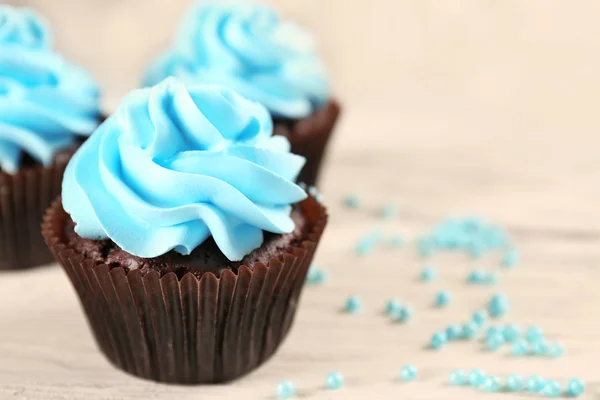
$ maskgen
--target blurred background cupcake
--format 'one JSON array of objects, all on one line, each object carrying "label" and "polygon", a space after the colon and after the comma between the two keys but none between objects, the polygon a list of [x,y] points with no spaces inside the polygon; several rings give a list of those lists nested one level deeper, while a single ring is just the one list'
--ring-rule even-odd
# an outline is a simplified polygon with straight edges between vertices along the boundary
[{"label": "blurred background cupcake", "polygon": [[333,100],[324,64],[318,56],[312,36],[293,23],[281,20],[277,13],[268,5],[243,1],[199,1],[188,11],[180,25],[171,47],[148,68],[143,78],[143,84],[152,85],[169,76],[175,76],[189,83],[213,83],[231,87],[248,98],[262,103],[270,111],[275,123],[275,134],[285,136],[290,140],[293,152],[304,156],[308,160],[298,180],[310,185],[315,185],[326,146],[340,112],[339,104]]},{"label": "blurred background cupcake", "polygon": [[24,268],[49,262],[52,258],[45,245],[39,231],[43,213],[60,191],[60,186],[64,169],[71,155],[84,138],[94,130],[100,119],[98,85],[84,70],[68,62],[52,50],[52,37],[46,21],[32,10],[1,6],[0,11],[0,269]]}]

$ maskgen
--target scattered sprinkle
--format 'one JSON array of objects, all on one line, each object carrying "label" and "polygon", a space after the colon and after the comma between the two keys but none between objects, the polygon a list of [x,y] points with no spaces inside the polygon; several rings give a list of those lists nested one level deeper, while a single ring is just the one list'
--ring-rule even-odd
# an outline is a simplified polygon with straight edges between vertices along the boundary
[{"label": "scattered sprinkle", "polygon": [[485,372],[480,369],[474,369],[470,371],[468,378],[469,384],[474,387],[478,387],[482,385],[484,383],[486,376]]},{"label": "scattered sprinkle", "polygon": [[483,390],[487,391],[488,392],[498,392],[501,388],[502,386],[500,378],[496,376],[492,376],[485,378],[485,379],[482,386],[483,386]]},{"label": "scattered sprinkle", "polygon": [[347,299],[345,306],[345,310],[350,313],[355,313],[359,312],[362,306],[362,302],[360,298],[357,296],[352,296]]},{"label": "scattered sprinkle", "polygon": [[485,324],[488,318],[489,314],[486,310],[478,310],[480,311],[476,311],[473,315],[472,320],[475,323],[479,326],[481,326]]},{"label": "scattered sprinkle", "polygon": [[506,388],[508,391],[515,392],[522,390],[522,389],[524,385],[524,380],[522,376],[517,374],[511,374],[507,376],[506,381]]},{"label": "scattered sprinkle", "polygon": [[479,330],[479,325],[474,322],[470,322],[465,324],[464,324],[462,328],[462,338],[469,340],[469,339],[473,339],[477,334]]},{"label": "scattered sprinkle", "polygon": [[511,324],[506,326],[505,325],[503,332],[505,341],[508,342],[513,342],[517,340],[520,336],[521,332],[521,328],[516,324]]},{"label": "scattered sprinkle", "polygon": [[435,305],[438,307],[445,307],[449,305],[451,301],[451,295],[449,291],[445,290],[444,290],[437,293],[435,299]]},{"label": "scattered sprinkle", "polygon": [[311,267],[308,272],[306,280],[306,283],[310,285],[320,285],[326,282],[327,278],[327,274],[324,270],[314,266],[311,266]]},{"label": "scattered sprinkle", "polygon": [[346,207],[351,209],[355,209],[360,207],[360,201],[359,197],[355,194],[349,194],[344,198],[343,203]]},{"label": "scattered sprinkle", "polygon": [[458,369],[452,371],[449,376],[449,380],[450,384],[457,386],[461,386],[467,384],[468,382],[468,378],[466,372],[463,370]]},{"label": "scattered sprinkle", "polygon": [[503,335],[503,331],[500,327],[492,325],[488,327],[485,334],[486,338],[486,339],[493,336],[498,335]]},{"label": "scattered sprinkle", "polygon": [[543,332],[541,328],[536,326],[531,326],[527,328],[526,333],[526,338],[530,341],[532,342],[540,339],[543,338]]},{"label": "scattered sprinkle", "polygon": [[534,355],[539,356],[543,356],[547,354],[548,352],[548,345],[545,339],[541,338],[531,343],[531,353]]},{"label": "scattered sprinkle", "polygon": [[344,379],[342,374],[336,371],[332,371],[327,375],[326,380],[326,388],[332,390],[336,390],[342,388],[344,384]]},{"label": "scattered sprinkle", "polygon": [[480,270],[472,270],[469,274],[467,278],[467,282],[473,284],[480,284],[484,282],[485,280],[486,275],[484,271]]},{"label": "scattered sprinkle", "polygon": [[276,390],[276,394],[278,398],[285,399],[291,398],[295,393],[295,387],[294,385],[291,381],[287,380],[283,380],[278,383]]},{"label": "scattered sprinkle", "polygon": [[398,313],[402,307],[402,306],[401,302],[396,299],[391,299],[386,303],[386,307],[385,309],[387,314],[392,315],[394,315]]},{"label": "scattered sprinkle", "polygon": [[397,215],[397,209],[395,205],[391,204],[385,204],[381,209],[381,217],[384,219],[391,219],[396,217]]},{"label": "scattered sprinkle", "polygon": [[585,389],[585,384],[583,380],[578,378],[573,378],[568,382],[567,391],[568,395],[572,397],[577,397],[584,393]]},{"label": "scattered sprinkle", "polygon": [[361,256],[365,256],[369,254],[373,249],[376,244],[380,241],[382,233],[380,229],[377,229],[362,237],[359,241],[356,248],[356,254]]},{"label": "scattered sprinkle", "polygon": [[413,315],[413,309],[409,306],[402,306],[399,310],[396,315],[396,320],[399,322],[405,323],[411,319]]},{"label": "scattered sprinkle", "polygon": [[302,182],[301,182],[299,183],[298,184],[298,185],[301,189],[306,190],[307,188],[307,187],[306,183]]},{"label": "scattered sprinkle", "polygon": [[403,246],[404,244],[404,240],[401,235],[397,234],[392,236],[388,239],[388,245],[393,248],[399,248]]},{"label": "scattered sprinkle", "polygon": [[543,378],[541,376],[537,375],[533,375],[529,377],[528,377],[526,381],[526,390],[532,393],[537,393],[541,391],[544,387],[545,386],[545,382]]},{"label": "scattered sprinkle", "polygon": [[409,364],[402,367],[400,373],[400,377],[402,381],[407,382],[411,381],[415,379],[417,375],[417,369],[413,365]]},{"label": "scattered sprinkle", "polygon": [[509,268],[516,266],[520,259],[519,254],[516,250],[512,249],[507,251],[506,251],[503,256],[501,262],[504,267]]},{"label": "scattered sprinkle", "polygon": [[546,382],[543,388],[543,395],[546,397],[559,397],[561,393],[561,387],[559,383],[555,381],[550,381]]},{"label": "scattered sprinkle", "polygon": [[462,337],[463,330],[461,325],[459,324],[451,324],[453,325],[449,325],[446,329],[446,335],[448,340],[454,340],[458,339]]},{"label": "scattered sprinkle", "polygon": [[435,246],[433,242],[428,238],[422,238],[418,240],[418,245],[417,243],[419,253],[423,258],[427,258],[433,254],[435,250]]},{"label": "scattered sprinkle", "polygon": [[437,350],[442,348],[447,342],[447,336],[445,332],[438,332],[433,334],[430,344],[431,348]]},{"label": "scattered sprinkle", "polygon": [[553,343],[548,346],[547,354],[548,356],[553,358],[557,358],[561,357],[564,353],[564,347],[562,344],[558,343]]},{"label": "scattered sprinkle", "polygon": [[316,196],[318,195],[318,191],[316,187],[314,186],[309,186],[308,189],[308,193],[312,196]]},{"label": "scattered sprinkle", "polygon": [[501,293],[502,294],[495,294],[490,300],[488,307],[489,313],[493,318],[497,318],[503,316],[509,311],[510,307],[509,303],[508,298],[505,294]]},{"label": "scattered sprinkle", "polygon": [[529,350],[529,343],[524,339],[518,339],[513,343],[512,348],[512,354],[515,356],[524,356],[528,354]]},{"label": "scattered sprinkle", "polygon": [[495,333],[495,334],[488,336],[486,340],[486,347],[490,350],[494,351],[499,349],[505,342],[504,340],[504,336],[500,333]]},{"label": "scattered sprinkle", "polygon": [[437,270],[433,267],[424,267],[421,272],[421,280],[427,282],[435,280],[437,277]]}]

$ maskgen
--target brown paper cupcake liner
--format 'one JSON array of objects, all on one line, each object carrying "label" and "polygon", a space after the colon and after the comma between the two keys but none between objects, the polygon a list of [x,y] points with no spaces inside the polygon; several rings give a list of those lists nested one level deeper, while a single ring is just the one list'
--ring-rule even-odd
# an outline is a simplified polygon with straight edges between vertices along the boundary
[{"label": "brown paper cupcake liner", "polygon": [[309,185],[315,185],[318,179],[321,165],[324,157],[329,140],[341,111],[340,105],[335,101],[329,101],[325,106],[306,118],[297,121],[281,120],[275,119],[274,134],[279,135],[286,136],[289,140],[291,144],[291,151],[296,154],[303,155],[306,159],[306,163],[298,178],[298,182],[303,182]]},{"label": "brown paper cupcake liner", "polygon": [[53,258],[45,243],[40,231],[40,227],[45,210],[60,193],[63,174],[72,152],[72,150],[56,158],[52,165],[46,168],[41,166],[27,167],[13,175],[0,172],[0,270],[21,269],[52,262]]},{"label": "brown paper cupcake liner", "polygon": [[266,361],[277,349],[285,337],[292,324],[303,285],[316,248],[327,221],[326,211],[315,199],[309,198],[300,205],[310,228],[306,239],[301,246],[270,259],[268,266],[258,262],[253,268],[241,265],[237,274],[227,269],[218,276],[208,271],[199,278],[188,272],[179,280],[173,272],[161,276],[155,271],[142,275],[139,270],[126,271],[121,267],[111,268],[79,254],[65,243],[63,229],[68,218],[59,199],[49,209],[44,219],[42,230],[47,243],[55,257],[64,268],[78,294],[97,342],[101,350],[115,366],[136,376],[161,382],[191,384],[227,382],[246,374]]}]

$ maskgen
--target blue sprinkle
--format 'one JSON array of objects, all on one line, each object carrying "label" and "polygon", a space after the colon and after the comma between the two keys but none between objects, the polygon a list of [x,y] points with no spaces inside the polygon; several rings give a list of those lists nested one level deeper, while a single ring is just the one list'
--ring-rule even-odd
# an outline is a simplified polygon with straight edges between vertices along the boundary
[{"label": "blue sprinkle", "polygon": [[529,350],[529,343],[524,339],[518,339],[513,343],[512,348],[512,354],[515,356],[524,356],[528,354]]},{"label": "blue sprinkle", "polygon": [[354,209],[358,208],[360,205],[360,200],[357,195],[353,194],[348,194],[344,199],[343,203],[347,208]]},{"label": "blue sprinkle", "polygon": [[484,282],[486,278],[486,275],[484,271],[478,270],[472,270],[469,274],[467,280],[468,283],[475,284],[480,284]]},{"label": "blue sprinkle", "polygon": [[433,349],[437,350],[442,348],[447,342],[447,336],[445,332],[438,332],[433,335],[431,339],[430,346]]},{"label": "blue sprinkle", "polygon": [[548,356],[553,358],[557,358],[561,357],[564,353],[564,347],[562,344],[558,343],[554,343],[548,346],[547,353]]},{"label": "blue sprinkle", "polygon": [[519,255],[517,251],[513,249],[509,250],[503,255],[502,260],[502,265],[507,268],[510,268],[516,266],[516,265],[519,261]]},{"label": "blue sprinkle", "polygon": [[360,311],[362,304],[361,299],[357,296],[352,296],[347,299],[345,307],[345,310],[350,313],[356,313]]},{"label": "blue sprinkle", "polygon": [[386,305],[386,313],[390,315],[394,315],[398,313],[402,307],[402,305],[398,300],[394,299],[389,299]]},{"label": "blue sprinkle", "polygon": [[318,195],[318,191],[316,187],[314,186],[309,186],[308,189],[308,193],[312,196],[314,196]]},{"label": "blue sprinkle", "polygon": [[307,284],[314,285],[319,285],[324,283],[327,279],[327,275],[325,271],[314,266],[313,266],[309,269],[306,280]]},{"label": "blue sprinkle", "polygon": [[483,384],[483,390],[487,391],[488,392],[498,392],[501,388],[502,386],[500,378],[499,378],[495,376],[491,376],[486,378]]},{"label": "blue sprinkle", "polygon": [[462,338],[466,339],[470,339],[474,338],[477,334],[479,329],[479,324],[478,326],[475,322],[471,322],[463,325],[462,330]]},{"label": "blue sprinkle", "polygon": [[438,292],[435,298],[435,305],[438,307],[446,307],[451,301],[451,295],[449,291],[444,290],[439,292]]},{"label": "blue sprinkle", "polygon": [[537,393],[541,391],[544,387],[545,386],[545,382],[543,378],[538,375],[532,375],[527,379],[526,383],[527,391],[531,392],[532,393]]},{"label": "blue sprinkle", "polygon": [[486,274],[485,278],[484,283],[488,285],[494,285],[498,283],[499,279],[500,279],[498,274],[495,272],[490,272]]},{"label": "blue sprinkle", "polygon": [[454,340],[458,339],[462,337],[463,330],[461,325],[457,324],[453,324],[449,326],[448,326],[446,330],[446,335],[448,340]]},{"label": "blue sprinkle", "polygon": [[295,387],[293,383],[291,381],[287,380],[283,380],[278,383],[277,387],[276,392],[277,397],[283,399],[287,399],[291,397],[295,394]]},{"label": "blue sprinkle", "polygon": [[478,241],[473,241],[469,244],[468,249],[469,253],[473,258],[477,258],[481,257],[484,253],[485,252],[485,248],[484,244]]},{"label": "blue sprinkle", "polygon": [[298,185],[301,189],[306,190],[307,188],[307,187],[306,183],[302,182],[301,182],[299,183],[298,184]]},{"label": "blue sprinkle", "polygon": [[519,326],[515,324],[513,324],[505,326],[503,332],[505,341],[508,342],[513,342],[517,340],[520,336],[521,330]]},{"label": "blue sprinkle", "polygon": [[415,379],[417,375],[417,368],[412,365],[409,364],[404,366],[401,369],[400,376],[402,381],[407,382],[411,381]]},{"label": "blue sprinkle", "polygon": [[396,207],[392,204],[387,204],[382,207],[381,212],[381,217],[385,219],[391,219],[397,216],[397,211]]},{"label": "blue sprinkle", "polygon": [[467,384],[468,382],[468,378],[466,372],[462,370],[454,370],[450,373],[449,378],[450,385],[451,384],[457,386],[461,386]]},{"label": "blue sprinkle", "polygon": [[472,321],[478,325],[481,326],[485,324],[487,320],[489,315],[487,311],[488,310],[480,310],[478,311],[477,311],[473,314]]},{"label": "blue sprinkle", "polygon": [[342,374],[336,371],[332,371],[327,375],[326,380],[326,385],[327,389],[334,390],[336,390],[342,388],[344,384],[344,379]]},{"label": "blue sprinkle", "polygon": [[536,326],[531,326],[527,328],[526,333],[526,338],[530,341],[535,341],[540,339],[543,338],[543,332],[541,328]]},{"label": "blue sprinkle", "polygon": [[421,238],[418,242],[418,250],[420,255],[425,258],[430,256],[434,253],[435,249],[435,246],[431,239],[427,238]]},{"label": "blue sprinkle", "polygon": [[402,306],[398,311],[396,315],[396,320],[400,322],[404,323],[411,319],[413,315],[413,311],[411,307],[407,306]]},{"label": "blue sprinkle", "polygon": [[490,314],[493,318],[497,318],[503,316],[509,311],[510,307],[509,303],[508,298],[505,294],[495,294],[491,299],[489,303],[488,308]]},{"label": "blue sprinkle", "polygon": [[356,250],[357,255],[364,256],[369,254],[373,249],[376,244],[380,241],[381,237],[381,229],[377,229],[369,233],[359,240]]},{"label": "blue sprinkle", "polygon": [[395,248],[399,248],[403,246],[404,245],[404,241],[401,235],[394,235],[388,239],[388,243],[390,247]]},{"label": "blue sprinkle", "polygon": [[548,345],[545,339],[542,338],[535,341],[531,344],[531,351],[533,355],[539,356],[543,356],[547,354],[548,352]]},{"label": "blue sprinkle", "polygon": [[486,345],[488,349],[494,351],[499,349],[504,343],[504,337],[501,333],[497,333],[487,337],[486,341]]},{"label": "blue sprinkle", "polygon": [[468,378],[469,384],[473,387],[477,387],[481,386],[484,382],[486,378],[485,372],[480,369],[474,369],[470,371]]},{"label": "blue sprinkle", "polygon": [[493,326],[491,326],[488,327],[485,334],[486,338],[486,339],[496,335],[503,335],[503,331],[500,327],[491,325]]},{"label": "blue sprinkle", "polygon": [[317,202],[319,203],[323,203],[323,195],[321,193],[317,193],[314,197]]},{"label": "blue sprinkle", "polygon": [[547,381],[543,389],[543,395],[546,397],[550,397],[555,398],[560,396],[561,392],[561,388],[559,383],[555,381]]},{"label": "blue sprinkle", "polygon": [[585,392],[585,384],[583,380],[578,378],[572,378],[568,383],[568,387],[567,391],[570,397],[578,397]]},{"label": "blue sprinkle", "polygon": [[508,391],[515,392],[522,390],[522,389],[524,385],[524,381],[523,377],[517,374],[510,374],[506,379],[506,387]]},{"label": "blue sprinkle", "polygon": [[421,280],[427,282],[436,279],[437,275],[437,271],[435,268],[431,267],[425,267],[422,269],[421,276]]}]

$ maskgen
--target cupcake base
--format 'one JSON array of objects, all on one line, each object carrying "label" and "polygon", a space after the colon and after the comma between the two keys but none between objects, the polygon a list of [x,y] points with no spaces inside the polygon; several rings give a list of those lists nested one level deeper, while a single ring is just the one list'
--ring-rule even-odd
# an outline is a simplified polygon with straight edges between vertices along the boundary
[{"label": "cupcake base", "polygon": [[78,294],[97,342],[101,350],[115,366],[136,376],[160,382],[187,384],[214,383],[230,381],[251,371],[266,361],[277,349],[285,337],[292,323],[306,275],[327,220],[325,209],[314,199],[308,198],[299,207],[310,228],[300,246],[274,254],[266,264],[258,262],[251,266],[241,265],[236,273],[224,269],[218,276],[211,271],[198,276],[188,272],[179,279],[173,271],[162,275],[156,271],[126,270],[120,266],[102,264],[91,258],[87,258],[68,245],[63,231],[70,218],[65,212],[59,199],[50,208],[45,216],[42,233],[53,254],[64,268]]},{"label": "cupcake base", "polygon": [[300,120],[296,120],[274,119],[274,134],[284,136],[288,138],[291,144],[291,151],[296,154],[303,155],[306,159],[306,163],[298,178],[298,182],[303,182],[310,186],[314,186],[317,182],[319,175],[321,164],[323,160],[329,140],[341,111],[340,105],[335,101],[331,101],[323,107],[315,111],[312,115]]}]

